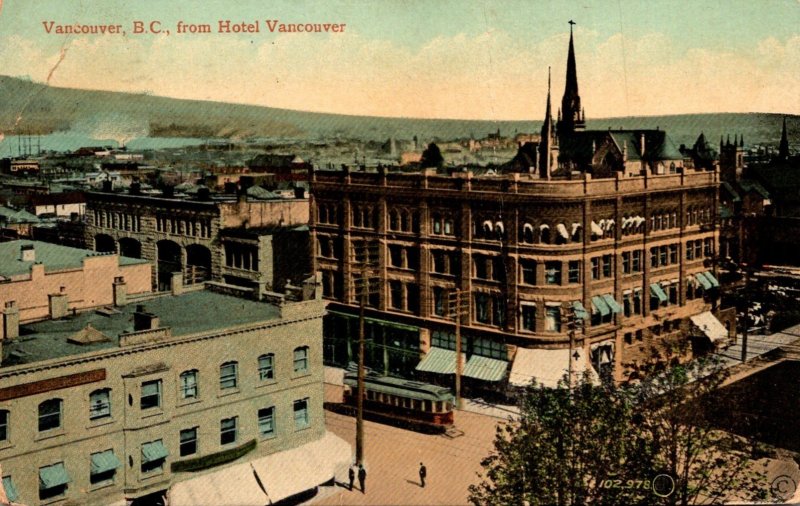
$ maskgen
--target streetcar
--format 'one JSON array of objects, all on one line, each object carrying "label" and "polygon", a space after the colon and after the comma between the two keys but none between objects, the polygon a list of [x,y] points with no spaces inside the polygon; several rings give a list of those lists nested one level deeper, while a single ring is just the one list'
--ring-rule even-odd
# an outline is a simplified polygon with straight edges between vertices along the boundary
[{"label": "streetcar", "polygon": [[[454,398],[449,388],[415,381],[380,375],[371,371],[364,374],[365,395],[363,406],[365,418],[423,432],[444,432],[454,424]],[[355,408],[357,404],[358,380],[356,372],[346,372],[344,378],[344,403],[349,414],[355,414]]]}]

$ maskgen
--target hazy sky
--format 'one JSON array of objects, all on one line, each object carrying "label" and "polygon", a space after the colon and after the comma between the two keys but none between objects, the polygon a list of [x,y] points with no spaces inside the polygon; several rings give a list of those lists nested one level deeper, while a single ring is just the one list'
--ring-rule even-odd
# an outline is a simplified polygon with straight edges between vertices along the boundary
[{"label": "hazy sky", "polygon": [[[151,93],[155,95],[255,104],[302,110],[388,116],[539,120],[543,116],[548,66],[553,66],[553,93],[557,103],[563,91],[570,18],[574,20],[580,92],[588,117],[668,114],[694,112],[778,112],[800,114],[800,0],[599,0],[595,1],[473,0],[206,1],[180,2],[113,0],[0,0],[0,74],[28,77],[57,86]],[[127,35],[60,35],[46,32],[44,22],[120,25]],[[270,33],[265,20],[287,23],[345,23],[344,33]],[[260,33],[238,35],[217,33],[218,20],[260,22]],[[178,21],[210,24],[214,33],[192,35],[176,33]],[[131,34],[135,21],[157,21],[171,34]]]}]

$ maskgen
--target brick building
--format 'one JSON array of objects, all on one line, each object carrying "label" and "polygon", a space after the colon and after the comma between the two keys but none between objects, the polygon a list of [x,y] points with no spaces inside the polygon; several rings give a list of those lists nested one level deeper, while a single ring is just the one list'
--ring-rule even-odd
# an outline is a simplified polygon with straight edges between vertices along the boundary
[{"label": "brick building", "polygon": [[[623,380],[626,365],[648,355],[651,345],[690,338],[697,352],[733,335],[732,312],[717,313],[725,325],[714,316],[719,286],[715,273],[719,171],[683,170],[682,158],[663,131],[578,132],[572,137],[566,129],[582,127],[583,110],[572,112],[556,134],[550,114],[549,94],[547,112],[539,146],[540,162],[528,172],[477,176],[467,169],[444,176],[431,170],[416,173],[326,171],[312,173],[312,236],[325,297],[332,301],[325,329],[325,360],[342,366],[356,357],[358,300],[356,285],[364,252],[377,251],[377,264],[366,311],[367,365],[386,374],[448,380],[455,371],[454,323],[447,310],[449,295],[458,289],[469,296],[469,310],[462,320],[462,341],[466,359],[463,373],[467,388],[483,391],[497,390],[506,381],[519,386],[534,378],[551,385],[568,368],[595,370]],[[584,319],[586,332],[578,332],[572,349],[565,319]],[[567,75],[569,94],[564,103],[580,105],[573,68]],[[569,60],[574,66],[572,39]]]},{"label": "brick building", "polygon": [[297,282],[311,272],[310,260],[307,255],[309,200],[299,192],[294,198],[283,198],[259,187],[251,187],[237,195],[215,195],[203,189],[194,197],[172,195],[168,192],[162,195],[142,195],[135,184],[129,193],[87,192],[87,211],[85,237],[88,246],[98,251],[119,253],[125,256],[146,259],[154,263],[153,286],[160,290],[170,289],[175,272],[187,284],[210,280],[244,287],[262,295],[269,291],[281,291],[288,281]]}]

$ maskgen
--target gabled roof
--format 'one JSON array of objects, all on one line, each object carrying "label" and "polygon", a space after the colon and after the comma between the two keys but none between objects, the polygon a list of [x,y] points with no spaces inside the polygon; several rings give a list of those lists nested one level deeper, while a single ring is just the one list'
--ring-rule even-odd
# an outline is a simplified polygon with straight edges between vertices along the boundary
[{"label": "gabled roof", "polygon": [[6,223],[37,223],[40,221],[38,217],[22,209],[18,210],[12,209],[4,206],[0,206],[0,221],[4,221]]},{"label": "gabled roof", "polygon": [[741,198],[737,191],[733,187],[729,182],[723,181],[721,184],[721,188],[732,196],[731,201],[734,202],[740,202]]},{"label": "gabled roof", "polygon": [[738,182],[740,187],[745,193],[754,192],[758,193],[761,197],[765,199],[769,199],[770,195],[768,191],[758,182],[753,180],[743,179]]}]

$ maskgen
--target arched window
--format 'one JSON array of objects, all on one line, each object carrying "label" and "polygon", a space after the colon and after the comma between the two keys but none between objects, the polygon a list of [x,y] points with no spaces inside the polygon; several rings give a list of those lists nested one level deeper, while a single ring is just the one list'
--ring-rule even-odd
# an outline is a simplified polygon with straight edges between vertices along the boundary
[{"label": "arched window", "polygon": [[308,372],[309,366],[308,360],[309,358],[309,346],[303,346],[294,349],[294,371],[296,374],[300,374]]},{"label": "arched window", "polygon": [[499,221],[494,224],[494,229],[497,239],[501,240],[505,238],[505,232],[503,222]]},{"label": "arched window", "polygon": [[483,222],[482,226],[483,238],[487,238],[485,239],[491,238],[493,230],[493,225],[491,221],[487,220]]},{"label": "arched window", "polygon": [[409,212],[407,210],[403,210],[400,214],[400,230],[406,232],[410,231],[411,228]]},{"label": "arched window", "polygon": [[389,213],[389,229],[393,231],[400,230],[399,214],[396,209],[392,209]]},{"label": "arched window", "polygon": [[436,213],[435,212],[432,216],[432,225],[433,233],[438,235],[442,233],[442,218],[440,214]]},{"label": "arched window", "polygon": [[446,218],[444,222],[444,234],[447,235],[455,235],[454,226],[454,220],[451,218]]},{"label": "arched window", "polygon": [[59,398],[46,400],[39,404],[38,411],[38,428],[39,432],[60,428],[62,424],[63,401]]},{"label": "arched window", "polygon": [[583,238],[582,237],[582,231],[583,233],[582,225],[578,223],[573,223],[571,231],[571,238],[573,242],[582,242]]},{"label": "arched window", "polygon": [[534,230],[532,225],[526,222],[523,226],[523,242],[531,245],[534,241]]},{"label": "arched window", "polygon": [[181,398],[186,399],[197,398],[199,393],[198,390],[198,370],[192,369],[181,373],[179,378],[180,386],[180,392]]},{"label": "arched window", "polygon": [[98,389],[90,393],[90,419],[92,420],[111,416],[110,389],[107,388],[103,389]]},{"label": "arched window", "polygon": [[539,242],[543,244],[551,244],[551,239],[550,228],[547,224],[542,224],[539,228]]}]

